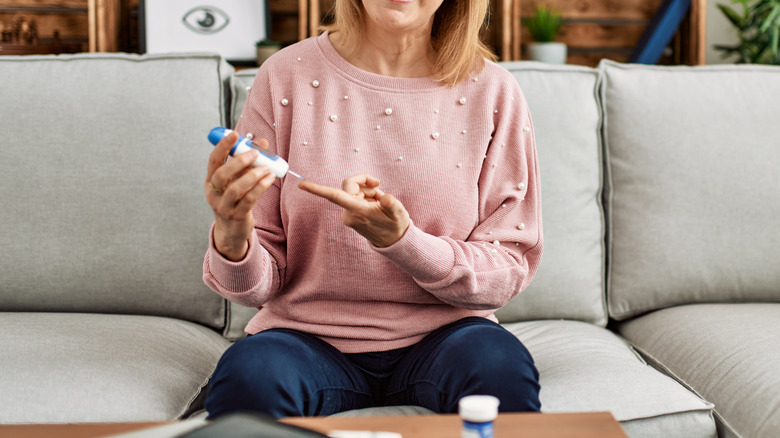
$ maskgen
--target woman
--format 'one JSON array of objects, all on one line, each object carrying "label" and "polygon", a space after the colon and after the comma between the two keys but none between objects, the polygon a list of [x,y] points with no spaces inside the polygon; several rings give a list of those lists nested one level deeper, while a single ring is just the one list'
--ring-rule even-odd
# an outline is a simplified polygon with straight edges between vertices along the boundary
[{"label": "woman", "polygon": [[539,411],[538,374],[529,353],[519,341],[495,322],[494,312],[529,285],[541,258],[542,242],[539,177],[530,113],[514,77],[486,58],[492,56],[477,38],[488,7],[488,0],[336,0],[336,22],[325,33],[282,50],[260,67],[236,130],[249,137],[265,142],[307,180],[301,183],[295,178],[276,179],[265,167],[250,167],[257,155],[253,150],[224,162],[236,137],[233,133],[215,147],[208,166],[205,195],[216,216],[204,265],[204,281],[230,301],[260,309],[245,329],[251,335],[228,348],[211,379],[206,407],[212,418],[235,411],[258,411],[275,417],[325,415],[351,409],[393,405],[419,405],[437,412],[456,412],[458,399],[469,394],[490,394],[499,397],[502,411]]}]

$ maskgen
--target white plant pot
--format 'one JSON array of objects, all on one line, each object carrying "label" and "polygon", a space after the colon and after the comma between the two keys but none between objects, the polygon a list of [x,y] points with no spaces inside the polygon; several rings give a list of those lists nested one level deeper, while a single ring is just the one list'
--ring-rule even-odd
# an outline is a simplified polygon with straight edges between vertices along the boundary
[{"label": "white plant pot", "polygon": [[565,64],[567,56],[567,47],[564,43],[554,42],[549,42],[541,43],[536,42],[527,44],[529,59],[540,62],[554,64]]}]

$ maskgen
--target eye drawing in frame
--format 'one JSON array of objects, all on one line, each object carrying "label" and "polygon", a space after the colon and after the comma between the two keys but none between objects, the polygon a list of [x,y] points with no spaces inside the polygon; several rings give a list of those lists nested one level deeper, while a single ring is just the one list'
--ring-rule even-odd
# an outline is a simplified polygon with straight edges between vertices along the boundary
[{"label": "eye drawing in frame", "polygon": [[141,47],[141,53],[174,53],[211,52],[221,54],[226,60],[241,62],[254,60],[256,56],[255,42],[268,38],[269,22],[269,2],[265,0],[164,0],[140,0],[139,5],[139,15]]}]

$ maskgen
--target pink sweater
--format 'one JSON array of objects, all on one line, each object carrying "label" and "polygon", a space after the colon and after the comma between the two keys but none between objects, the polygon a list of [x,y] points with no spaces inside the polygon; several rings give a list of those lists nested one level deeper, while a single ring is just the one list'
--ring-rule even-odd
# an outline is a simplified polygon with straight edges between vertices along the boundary
[{"label": "pink sweater", "polygon": [[427,78],[393,78],[374,74],[355,68],[338,54],[324,34],[287,47],[263,64],[257,75],[236,130],[269,141],[270,147],[289,162],[292,170],[317,183],[340,187],[343,178],[364,172],[381,179],[381,189],[396,196],[409,212],[412,223],[401,240],[387,248],[376,248],[356,232],[342,224],[340,208],[297,188],[297,178],[278,179],[253,209],[257,225],[246,258],[238,263],[225,260],[214,248],[213,237],[202,268],[207,285],[232,302],[260,309],[244,330],[249,333],[280,327],[298,329],[318,336],[346,353],[381,351],[412,345],[436,328],[469,315],[495,319],[494,312],[527,287],[535,274],[543,252],[539,171],[531,119],[525,99],[513,75],[494,63],[455,87],[443,86]]}]

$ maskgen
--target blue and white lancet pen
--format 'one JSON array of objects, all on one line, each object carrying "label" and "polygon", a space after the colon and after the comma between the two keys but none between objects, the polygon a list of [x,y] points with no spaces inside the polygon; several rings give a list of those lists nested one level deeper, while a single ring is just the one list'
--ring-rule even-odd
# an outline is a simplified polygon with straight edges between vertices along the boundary
[{"label": "blue and white lancet pen", "polygon": [[[283,178],[288,173],[302,180],[305,178],[289,169],[289,164],[283,159],[270,150],[265,148],[243,136],[239,135],[239,138],[230,150],[229,155],[233,156],[241,154],[255,148],[259,153],[258,157],[252,165],[255,166],[266,165],[273,174],[278,178]],[[215,146],[221,140],[233,131],[229,129],[221,127],[216,127],[209,132],[208,139]]]}]

